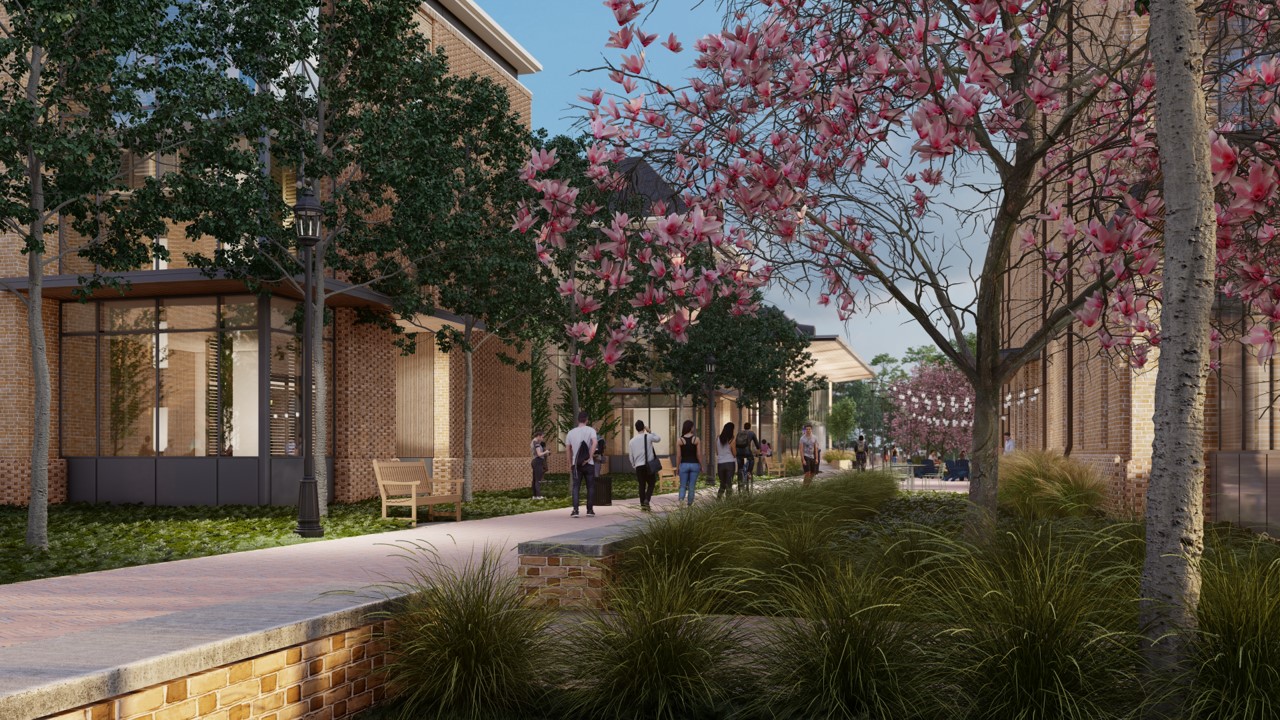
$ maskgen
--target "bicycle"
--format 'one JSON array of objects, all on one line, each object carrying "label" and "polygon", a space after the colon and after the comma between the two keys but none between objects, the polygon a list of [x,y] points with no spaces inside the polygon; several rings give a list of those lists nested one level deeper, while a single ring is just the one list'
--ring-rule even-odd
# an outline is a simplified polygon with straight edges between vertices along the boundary
[{"label": "bicycle", "polygon": [[753,494],[753,469],[756,463],[756,458],[754,455],[747,458],[740,457],[736,458],[738,465],[738,489],[739,493]]}]

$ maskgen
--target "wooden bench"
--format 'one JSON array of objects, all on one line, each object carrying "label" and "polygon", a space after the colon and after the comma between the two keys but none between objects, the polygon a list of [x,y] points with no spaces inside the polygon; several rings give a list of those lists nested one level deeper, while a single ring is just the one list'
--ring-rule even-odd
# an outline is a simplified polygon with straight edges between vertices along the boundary
[{"label": "wooden bench", "polygon": [[[417,525],[417,506],[427,506],[428,519],[432,520],[453,515],[456,521],[461,521],[462,499],[460,483],[452,481],[433,481],[427,474],[425,465],[421,462],[401,462],[397,460],[373,460],[373,466],[382,505],[382,519],[389,519],[388,507],[406,506],[410,508],[411,525]],[[434,511],[434,506],[451,503],[454,507],[453,513]]]},{"label": "wooden bench", "polygon": [[678,471],[672,464],[669,458],[661,455],[660,459],[661,465],[656,484],[655,493],[676,492],[679,487],[679,480]]}]

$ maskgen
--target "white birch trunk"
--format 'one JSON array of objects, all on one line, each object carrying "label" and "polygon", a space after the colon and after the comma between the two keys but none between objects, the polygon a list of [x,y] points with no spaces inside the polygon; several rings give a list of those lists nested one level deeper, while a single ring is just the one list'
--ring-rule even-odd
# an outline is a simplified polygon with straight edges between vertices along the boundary
[{"label": "white birch trunk", "polygon": [[1162,674],[1183,660],[1195,626],[1200,590],[1200,566],[1203,549],[1204,407],[1216,262],[1214,199],[1210,168],[1206,103],[1202,85],[1204,53],[1194,5],[1188,0],[1155,0],[1151,5],[1150,47],[1156,74],[1156,119],[1165,201],[1165,251],[1161,346],[1156,384],[1153,459],[1146,506],[1146,552],[1141,587],[1143,625],[1151,642],[1147,654],[1153,673]]},{"label": "white birch trunk", "polygon": [[[27,171],[31,208],[36,218],[30,225],[28,244],[28,270],[29,292],[26,302],[31,367],[34,385],[30,489],[26,543],[30,547],[48,549],[48,466],[51,418],[51,387],[46,340],[43,324],[42,278],[43,274],[45,205],[43,181],[43,164],[33,147],[27,147]],[[33,110],[38,107],[38,92],[43,70],[43,48],[37,44],[31,50],[26,98]]]}]

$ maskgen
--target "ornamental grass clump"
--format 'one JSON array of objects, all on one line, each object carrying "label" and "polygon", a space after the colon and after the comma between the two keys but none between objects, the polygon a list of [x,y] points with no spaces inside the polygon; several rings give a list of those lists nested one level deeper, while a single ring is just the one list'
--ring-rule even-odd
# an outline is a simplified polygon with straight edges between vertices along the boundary
[{"label": "ornamental grass clump", "polygon": [[389,622],[385,637],[390,652],[384,670],[403,719],[483,720],[534,717],[546,698],[545,673],[555,642],[547,630],[552,618],[551,612],[524,604],[513,572],[504,564],[500,550],[488,548],[459,567],[450,566],[431,546],[403,542],[402,553],[411,563],[411,580],[380,586],[388,594],[407,593],[395,608],[374,616]]},{"label": "ornamental grass clump", "polygon": [[677,560],[639,547],[629,550],[632,573],[618,575],[618,581],[610,587],[608,612],[588,616],[564,635],[561,663],[570,671],[556,715],[563,717],[676,720],[724,717],[734,702],[750,694],[754,678],[743,656],[740,619],[719,614],[723,598],[741,593],[740,581],[700,566],[712,556],[697,554]]},{"label": "ornamental grass clump", "polygon": [[795,570],[790,583],[780,584],[770,599],[775,620],[763,634],[763,644],[757,656],[763,674],[760,692],[753,693],[747,715],[796,720],[850,718],[894,720],[918,717],[917,701],[927,694],[918,670],[921,658],[915,636],[920,626],[906,621],[903,608],[911,603],[911,585],[897,577],[843,563],[824,571]]},{"label": "ornamental grass clump", "polygon": [[927,671],[937,690],[929,695],[939,703],[928,717],[1036,720],[1098,720],[1133,717],[1141,708],[1143,693],[1136,618],[1138,568],[1113,546],[1131,539],[1108,530],[1060,531],[1046,524],[1003,532],[988,546],[981,548],[935,534],[929,556],[922,564],[921,589],[924,594],[922,620],[940,629],[926,645]]},{"label": "ornamental grass clump", "polygon": [[1210,720],[1259,720],[1280,717],[1280,550],[1272,540],[1254,539],[1243,545],[1212,544],[1204,559],[1202,593],[1199,608],[1199,633],[1195,646],[1196,659],[1191,670],[1192,681],[1188,701],[1188,718]]},{"label": "ornamental grass clump", "polygon": [[999,464],[998,495],[1000,506],[1020,516],[1029,519],[1076,517],[1100,514],[1107,500],[1106,484],[1096,470],[1080,461],[1049,451],[1028,450],[1015,452],[1003,457]]}]

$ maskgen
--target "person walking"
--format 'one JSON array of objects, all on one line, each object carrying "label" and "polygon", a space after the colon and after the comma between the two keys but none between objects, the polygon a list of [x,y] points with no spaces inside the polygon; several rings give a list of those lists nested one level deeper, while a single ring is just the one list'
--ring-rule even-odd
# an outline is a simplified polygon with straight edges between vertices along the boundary
[{"label": "person walking", "polygon": [[656,476],[648,466],[649,460],[657,457],[652,445],[661,441],[661,437],[655,433],[648,431],[642,420],[635,420],[635,434],[628,444],[628,455],[637,477],[641,510],[646,512],[650,511],[650,505],[656,482]]},{"label": "person walking", "polygon": [[717,500],[727,495],[732,496],[732,484],[735,466],[734,462],[733,445],[735,435],[734,430],[734,423],[730,422],[725,424],[717,439],[717,474],[719,481],[719,488],[717,494]]},{"label": "person walking", "polygon": [[540,430],[534,433],[530,446],[531,450],[532,484],[532,499],[537,500],[545,499],[540,494],[540,485],[545,475],[548,453],[545,444],[545,433]]},{"label": "person walking", "polygon": [[749,422],[744,422],[742,430],[737,433],[735,442],[739,491],[744,492],[749,490],[745,485],[746,474],[752,469],[755,462],[755,456],[763,451],[761,445]]},{"label": "person walking", "polygon": [[862,471],[867,470],[868,452],[868,446],[864,435],[860,434],[854,444],[856,469]]},{"label": "person walking", "polygon": [[818,445],[817,440],[813,433],[813,424],[804,424],[803,433],[800,439],[802,465],[803,469],[803,486],[808,487],[811,483],[812,479],[817,473],[819,468],[818,459]]},{"label": "person walking", "polygon": [[580,486],[585,482],[587,488],[586,495],[586,516],[594,517],[595,470],[593,456],[599,439],[595,430],[589,426],[589,416],[586,411],[582,411],[577,415],[578,425],[567,433],[565,441],[566,454],[572,477],[572,495],[573,509],[570,517],[579,518]]},{"label": "person walking", "polygon": [[701,463],[698,440],[694,432],[694,421],[687,420],[683,423],[681,436],[679,442],[679,462],[678,471],[680,480],[678,499],[692,506],[696,489],[696,484],[701,468]]},{"label": "person walking", "polygon": [[757,476],[764,477],[768,472],[769,459],[772,457],[773,453],[772,447],[767,438],[761,441],[761,451],[756,474]]},{"label": "person walking", "polygon": [[1003,434],[1004,441],[1003,446],[1003,454],[1009,454],[1014,452],[1016,448],[1016,444],[1014,439],[1008,431]]}]

